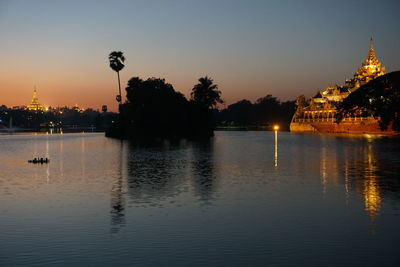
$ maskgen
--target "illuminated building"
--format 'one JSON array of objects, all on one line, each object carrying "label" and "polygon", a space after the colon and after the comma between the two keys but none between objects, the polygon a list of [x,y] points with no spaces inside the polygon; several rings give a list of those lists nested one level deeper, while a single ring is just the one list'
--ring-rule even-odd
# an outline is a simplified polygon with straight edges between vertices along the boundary
[{"label": "illuminated building", "polygon": [[37,95],[36,87],[35,86],[32,99],[31,103],[25,108],[31,111],[44,111],[44,107],[39,103]]},{"label": "illuminated building", "polygon": [[376,57],[373,46],[373,42],[371,37],[370,43],[369,52],[367,57],[362,64],[362,65],[357,71],[354,75],[354,79],[346,81],[346,85],[347,83],[350,91],[353,91],[357,89],[362,85],[382,75],[386,74],[385,72],[385,68],[381,66],[381,64]]},{"label": "illuminated building", "polygon": [[79,107],[78,104],[76,104],[71,108],[74,110],[80,113],[83,113],[85,110],[84,109]]},{"label": "illuminated building", "polygon": [[[336,108],[340,102],[352,92],[356,90],[361,86],[378,77],[385,74],[385,69],[381,64],[377,58],[374,51],[372,37],[371,39],[368,54],[362,65],[355,73],[352,79],[345,81],[345,85],[341,86],[337,85],[328,87],[324,90],[318,91],[314,97],[312,97],[307,101],[304,96],[300,96],[296,101],[297,109],[292,119],[290,126],[290,130],[294,132],[317,132],[324,133],[328,132],[335,133],[384,133],[380,128],[378,120],[371,116],[362,116],[361,113],[352,117],[346,117],[339,123],[335,123],[336,119]],[[387,130],[386,133],[391,134],[393,130]]]}]

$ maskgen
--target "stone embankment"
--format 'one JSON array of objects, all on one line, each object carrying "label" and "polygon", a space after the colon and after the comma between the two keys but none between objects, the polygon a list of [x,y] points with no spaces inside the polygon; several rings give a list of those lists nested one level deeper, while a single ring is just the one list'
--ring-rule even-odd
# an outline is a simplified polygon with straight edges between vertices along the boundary
[{"label": "stone embankment", "polygon": [[386,131],[382,131],[377,120],[372,118],[357,121],[353,120],[349,120],[338,123],[328,121],[308,122],[307,121],[301,122],[292,122],[290,125],[290,131],[293,132],[323,133],[338,133],[361,134],[372,134],[395,135],[397,134],[390,125]]}]

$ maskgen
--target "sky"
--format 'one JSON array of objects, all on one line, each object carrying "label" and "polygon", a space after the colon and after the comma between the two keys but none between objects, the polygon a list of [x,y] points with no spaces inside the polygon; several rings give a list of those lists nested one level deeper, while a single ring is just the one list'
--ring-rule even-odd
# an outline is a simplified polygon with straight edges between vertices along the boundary
[{"label": "sky", "polygon": [[346,78],[351,78],[368,53],[369,41],[373,37],[376,55],[388,72],[400,70],[400,1],[352,0],[343,1],[309,0],[252,1],[218,0],[103,1],[43,0],[28,1],[12,0],[0,0],[0,105],[14,106],[28,105],[31,100],[34,86],[36,86],[40,102],[47,106],[71,106],[77,103],[80,107],[99,109],[105,104],[113,111],[117,110],[116,94],[118,89],[116,73],[109,68],[108,54],[113,51],[124,51],[126,67],[120,72],[123,89],[130,77],[157,77],[164,78],[187,97],[199,78],[208,75],[218,86],[227,105],[243,99],[254,100],[270,94],[283,101],[296,99],[299,95],[312,96],[318,90],[334,84],[343,84]]}]

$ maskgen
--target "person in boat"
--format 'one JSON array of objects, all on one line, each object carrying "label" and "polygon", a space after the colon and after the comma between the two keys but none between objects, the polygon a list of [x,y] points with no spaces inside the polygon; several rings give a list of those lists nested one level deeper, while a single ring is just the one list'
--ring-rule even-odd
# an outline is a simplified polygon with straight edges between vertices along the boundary
[{"label": "person in boat", "polygon": [[29,163],[39,163],[43,164],[44,163],[48,163],[49,161],[50,160],[46,157],[47,158],[35,158],[32,160],[28,160]]}]

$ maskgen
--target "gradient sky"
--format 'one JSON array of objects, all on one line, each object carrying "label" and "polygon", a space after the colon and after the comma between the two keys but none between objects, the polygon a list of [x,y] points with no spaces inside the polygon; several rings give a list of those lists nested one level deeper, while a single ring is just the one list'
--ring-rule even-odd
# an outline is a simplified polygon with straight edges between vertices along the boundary
[{"label": "gradient sky", "polygon": [[59,1],[55,0],[41,1],[0,0],[0,103],[9,106],[30,104],[34,84],[38,88],[39,99],[44,105],[58,106],[78,104],[83,107],[99,108],[106,103],[111,110],[116,110],[117,76],[108,66],[108,54],[114,50],[122,50],[126,57],[126,67],[120,72],[123,86],[132,76],[165,78],[177,90],[189,97],[191,89],[200,76],[210,75],[218,85],[227,104],[231,104],[244,98],[253,101],[270,93],[282,100],[292,100],[302,94],[310,96],[320,89],[333,84],[343,84],[345,78],[351,77],[367,55],[370,36],[374,38],[376,54],[388,71],[400,70],[400,1],[327,1],[323,0],[309,1],[217,1],[164,0],[156,1]]}]

